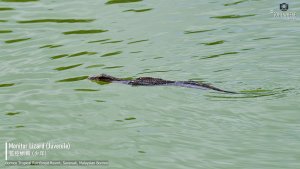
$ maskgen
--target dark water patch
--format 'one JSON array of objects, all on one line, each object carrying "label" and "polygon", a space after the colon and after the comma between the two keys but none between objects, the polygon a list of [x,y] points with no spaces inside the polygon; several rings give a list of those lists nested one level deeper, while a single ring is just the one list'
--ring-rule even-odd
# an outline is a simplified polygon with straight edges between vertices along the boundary
[{"label": "dark water patch", "polygon": [[22,128],[26,127],[22,125],[19,125],[15,126],[15,128]]},{"label": "dark water patch", "polygon": [[123,119],[125,120],[135,120],[137,118],[133,117],[129,117],[127,118]]},{"label": "dark water patch", "polygon": [[106,85],[111,83],[112,82],[99,81],[92,81],[100,85]]},{"label": "dark water patch", "polygon": [[7,87],[14,86],[16,84],[14,83],[10,83],[8,84],[0,84],[0,87]]},{"label": "dark water patch", "polygon": [[245,48],[240,50],[246,51],[247,50],[251,50],[255,48]]},{"label": "dark water patch", "polygon": [[212,72],[220,72],[230,70],[232,69],[230,68],[226,69],[222,69],[214,71]]},{"label": "dark water patch", "polygon": [[106,66],[103,64],[94,64],[96,65],[92,65],[85,67],[88,68],[93,68]]},{"label": "dark water patch", "polygon": [[102,69],[115,69],[125,67],[123,66],[113,66],[109,67],[105,67]]},{"label": "dark water patch", "polygon": [[7,20],[0,20],[0,22],[7,22]]},{"label": "dark water patch", "polygon": [[250,98],[254,98],[263,97],[276,95],[273,93],[269,94],[255,94],[257,95],[251,94],[240,96],[233,95],[229,96],[220,96],[208,95],[206,96],[212,98],[225,99],[239,99]]},{"label": "dark water patch", "polygon": [[97,52],[93,52],[83,51],[85,52],[81,52],[73,54],[67,57],[75,57],[85,55],[93,55],[97,54]]},{"label": "dark water patch", "polygon": [[248,15],[229,15],[217,16],[211,17],[209,18],[223,19],[230,19],[241,18],[255,16],[255,14],[252,14]]},{"label": "dark water patch", "polygon": [[109,1],[104,4],[113,4],[124,3],[128,3],[139,2],[143,0],[109,0]]},{"label": "dark water patch", "polygon": [[206,57],[200,58],[203,59],[207,59],[214,58],[226,55],[238,54],[240,52],[228,52],[224,53],[215,55],[213,55]]},{"label": "dark water patch", "polygon": [[222,44],[226,41],[222,40],[221,40],[219,41],[212,42],[206,43],[201,43],[209,46],[211,45],[215,45]]},{"label": "dark water patch", "polygon": [[140,153],[147,153],[144,151],[137,151]]},{"label": "dark water patch", "polygon": [[99,100],[94,100],[97,102],[105,102],[107,101]]},{"label": "dark water patch", "polygon": [[62,54],[60,55],[52,56],[51,59],[57,59],[69,56],[69,54]]},{"label": "dark water patch", "polygon": [[2,0],[0,1],[7,2],[31,2],[40,1],[38,0]]},{"label": "dark water patch", "polygon": [[14,31],[8,30],[0,30],[0,33],[12,33]]},{"label": "dark water patch", "polygon": [[64,45],[45,45],[43,46],[39,47],[41,48],[55,48],[63,46]]},{"label": "dark water patch", "polygon": [[20,112],[9,112],[5,114],[9,116],[13,116],[19,114],[20,114]]},{"label": "dark water patch", "polygon": [[122,41],[124,40],[118,40],[120,41],[112,41],[100,43],[103,44],[116,43],[124,42]]},{"label": "dark water patch", "polygon": [[74,89],[75,91],[88,92],[93,92],[98,91],[100,90],[92,89]]},{"label": "dark water patch", "polygon": [[23,38],[22,39],[18,39],[8,40],[4,42],[6,43],[15,43],[24,41],[32,39],[30,38]]},{"label": "dark water patch", "polygon": [[152,10],[154,8],[149,8],[145,9],[137,9],[139,10],[135,9],[133,9],[122,11],[125,12],[144,12]]},{"label": "dark water patch", "polygon": [[264,37],[262,38],[257,38],[252,40],[259,40],[272,39],[274,37]]},{"label": "dark water patch", "polygon": [[115,51],[117,52],[113,52],[107,53],[102,55],[101,57],[105,57],[117,55],[122,53],[122,51]]},{"label": "dark water patch", "polygon": [[146,40],[141,40],[130,42],[127,44],[132,44],[141,42],[148,41],[148,39],[144,39]]},{"label": "dark water patch", "polygon": [[14,8],[6,7],[0,7],[0,11],[14,10],[16,10]]},{"label": "dark water patch", "polygon": [[189,34],[200,33],[207,32],[215,30],[216,29],[212,29],[208,30],[203,30],[189,31],[185,31],[184,34]]},{"label": "dark water patch", "polygon": [[70,69],[83,65],[81,64],[76,64],[74,65],[73,65],[62,67],[55,68],[54,70],[61,71]]},{"label": "dark water patch", "polygon": [[240,1],[239,1],[231,3],[224,4],[224,6],[230,6],[239,4],[247,1],[248,0],[242,0]]},{"label": "dark water patch", "polygon": [[160,59],[164,57],[162,57],[155,57],[152,59]]},{"label": "dark water patch", "polygon": [[39,19],[37,20],[31,20],[17,21],[17,23],[23,23],[21,24],[28,23],[44,23],[48,22],[53,23],[87,23],[92,22],[96,19]]},{"label": "dark water patch", "polygon": [[102,42],[110,40],[111,39],[101,39],[103,40],[90,41],[87,43],[93,43]]},{"label": "dark water patch", "polygon": [[114,120],[118,122],[123,122],[123,120]]},{"label": "dark water patch", "polygon": [[64,79],[56,81],[57,82],[71,82],[84,80],[88,78],[88,76],[78,76],[80,77],[76,77]]},{"label": "dark water patch", "polygon": [[143,51],[132,51],[134,52],[129,52],[134,54],[137,53],[141,53]]},{"label": "dark water patch", "polygon": [[74,31],[70,31],[64,32],[62,33],[66,35],[75,34],[90,34],[101,33],[109,31],[107,30],[76,30]]}]

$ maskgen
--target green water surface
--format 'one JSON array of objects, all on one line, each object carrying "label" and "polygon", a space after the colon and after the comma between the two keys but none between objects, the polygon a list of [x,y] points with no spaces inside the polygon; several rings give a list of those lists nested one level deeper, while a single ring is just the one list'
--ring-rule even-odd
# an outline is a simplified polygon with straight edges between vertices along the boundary
[{"label": "green water surface", "polygon": [[[176,0],[0,0],[0,156],[2,168],[5,160],[5,142],[24,143],[34,143],[47,142],[60,143],[67,142],[71,144],[71,150],[48,151],[46,157],[9,157],[9,159],[74,160],[109,160],[109,166],[82,166],[76,168],[175,169],[293,169],[300,168],[300,100],[299,96],[300,70],[300,31],[299,16],[294,19],[275,18],[269,10],[279,11],[279,1],[273,0],[260,1],[256,0],[228,0],[222,1]],[[87,76],[104,73],[118,77],[133,78],[144,76],[156,77],[173,80],[193,80],[205,82],[226,90],[239,92],[243,94],[226,94],[215,91],[163,86],[157,87],[135,87],[119,84],[99,84],[88,81]],[[300,2],[292,2],[288,12],[296,12],[300,16]],[[38,166],[7,166],[4,168],[38,168]],[[62,168],[58,167],[43,166],[43,168]]]}]

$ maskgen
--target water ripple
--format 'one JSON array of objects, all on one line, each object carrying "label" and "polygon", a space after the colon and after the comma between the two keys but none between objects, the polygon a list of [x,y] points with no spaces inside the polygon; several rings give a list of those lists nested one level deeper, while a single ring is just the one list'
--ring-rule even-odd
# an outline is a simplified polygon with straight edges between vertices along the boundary
[{"label": "water ripple", "polygon": [[0,7],[0,11],[14,10],[16,10],[14,8],[6,7]]},{"label": "water ripple", "polygon": [[5,43],[15,43],[29,40],[32,38],[23,38],[21,39],[16,39],[10,40],[6,40]]},{"label": "water ripple", "polygon": [[73,54],[67,57],[75,57],[83,55],[93,55],[97,54],[97,52],[93,52],[83,51],[85,52],[81,52]]},{"label": "water ripple", "polygon": [[120,40],[116,41],[111,41],[100,43],[103,44],[116,43],[124,42],[122,41],[124,40]]},{"label": "water ripple", "polygon": [[255,16],[255,14],[251,14],[247,15],[230,15],[216,16],[210,18],[223,19],[230,19],[241,18]]},{"label": "water ripple", "polygon": [[76,64],[74,65],[73,65],[62,67],[55,68],[54,70],[61,71],[70,69],[81,66],[83,64]]},{"label": "water ripple", "polygon": [[294,89],[280,89],[282,90],[276,89],[272,90],[262,89],[258,88],[260,89],[247,90],[243,90],[239,92],[241,93],[237,95],[223,96],[225,95],[207,95],[207,97],[211,98],[228,99],[240,99],[255,98],[271,96],[276,96],[276,97],[284,95],[287,92]]},{"label": "water ripple", "polygon": [[93,68],[106,66],[103,64],[94,64],[96,65],[92,65],[85,67],[88,68]]},{"label": "water ripple", "polygon": [[14,83],[9,83],[7,84],[0,84],[0,87],[7,87],[14,86],[16,84]]},{"label": "water ripple", "polygon": [[41,48],[55,48],[63,46],[64,45],[45,45],[43,46],[39,47]]},{"label": "water ripple", "polygon": [[239,1],[231,3],[224,4],[224,6],[230,6],[239,4],[247,1],[248,0],[242,0],[240,1]]},{"label": "water ripple", "polygon": [[0,1],[7,2],[31,2],[40,1],[38,0],[2,0]]},{"label": "water ripple", "polygon": [[93,92],[98,91],[100,90],[94,89],[74,89],[75,91],[88,92]]},{"label": "water ripple", "polygon": [[104,67],[103,69],[115,69],[125,67],[123,66],[112,66],[108,67]]},{"label": "water ripple", "polygon": [[43,23],[47,22],[58,23],[87,23],[92,22],[96,19],[39,19],[37,20],[31,20],[17,21],[17,23],[23,23],[21,24],[28,23]]},{"label": "water ripple", "polygon": [[146,41],[150,41],[147,39],[143,39],[145,40],[141,40],[130,42],[127,44],[132,44]]},{"label": "water ripple", "polygon": [[126,3],[139,2],[143,0],[109,0],[109,1],[104,4],[113,4],[122,3]]},{"label": "water ripple", "polygon": [[225,53],[213,55],[206,57],[200,58],[203,59],[207,59],[214,58],[226,55],[238,54],[240,52],[227,52]]},{"label": "water ripple", "polygon": [[90,34],[101,33],[109,31],[107,30],[76,30],[74,31],[70,31],[64,32],[62,33],[66,35],[75,34]]},{"label": "water ripple", "polygon": [[111,39],[103,39],[101,40],[90,41],[87,43],[93,43],[102,42],[110,40]]},{"label": "water ripple", "polygon": [[208,46],[213,45],[223,44],[225,41],[223,40],[219,40],[221,41],[217,41],[206,43],[201,43],[206,45]]},{"label": "water ripple", "polygon": [[185,31],[184,34],[189,34],[200,33],[207,32],[215,30],[216,29],[211,29],[207,30],[201,30],[189,31]]},{"label": "water ripple", "polygon": [[120,54],[123,52],[121,51],[115,51],[117,52],[113,52],[107,53],[102,55],[101,57],[106,57]]},{"label": "water ripple", "polygon": [[10,30],[0,30],[0,33],[12,33],[14,31]]},{"label": "water ripple", "polygon": [[131,9],[123,11],[124,12],[144,12],[152,10],[154,8],[149,8],[145,9],[137,9],[139,10],[135,9]]},{"label": "water ripple", "polygon": [[17,115],[21,113],[19,112],[9,112],[7,113],[6,114],[6,115],[11,116]]},{"label": "water ripple", "polygon": [[61,55],[56,55],[51,57],[51,59],[57,59],[69,56],[69,54],[59,54]]},{"label": "water ripple", "polygon": [[78,76],[80,77],[76,77],[64,79],[56,81],[57,82],[71,82],[84,80],[88,78],[88,76]]}]

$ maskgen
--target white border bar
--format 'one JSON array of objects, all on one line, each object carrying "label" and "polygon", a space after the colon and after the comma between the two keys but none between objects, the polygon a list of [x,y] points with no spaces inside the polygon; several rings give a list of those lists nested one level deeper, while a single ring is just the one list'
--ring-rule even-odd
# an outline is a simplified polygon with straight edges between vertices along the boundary
[{"label": "white border bar", "polygon": [[7,162],[7,142],[5,142],[5,159]]}]

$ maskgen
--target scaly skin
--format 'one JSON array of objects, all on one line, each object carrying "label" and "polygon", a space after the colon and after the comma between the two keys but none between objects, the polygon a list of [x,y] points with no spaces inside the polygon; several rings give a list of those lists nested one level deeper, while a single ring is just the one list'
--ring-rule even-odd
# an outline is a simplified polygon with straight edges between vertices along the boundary
[{"label": "scaly skin", "polygon": [[117,78],[109,75],[103,74],[95,76],[91,76],[87,79],[94,81],[99,81],[111,83],[111,82],[115,82],[127,84],[134,86],[157,86],[161,85],[178,86],[190,88],[204,88],[222,92],[226,93],[237,94],[236,92],[228,91],[220,89],[208,84],[195,81],[176,81],[166,80],[158,78],[146,77],[140,77],[133,80],[128,80],[120,78]]}]

